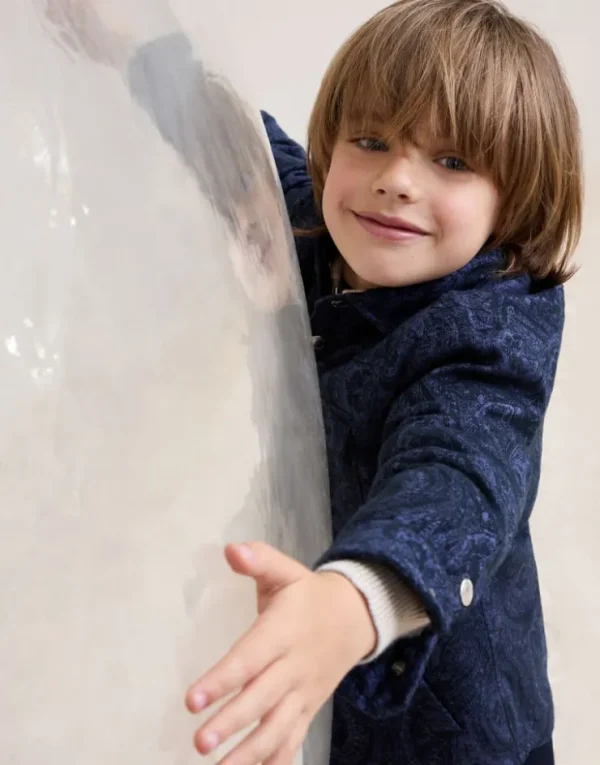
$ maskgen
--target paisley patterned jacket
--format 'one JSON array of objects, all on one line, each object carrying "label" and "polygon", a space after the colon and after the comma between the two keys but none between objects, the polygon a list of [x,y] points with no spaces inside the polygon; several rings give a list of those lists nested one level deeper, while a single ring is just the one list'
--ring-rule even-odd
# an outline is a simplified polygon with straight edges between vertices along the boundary
[{"label": "paisley patterned jacket", "polygon": [[[505,260],[501,251],[482,252],[458,272],[427,284],[334,295],[330,265],[340,256],[327,234],[295,239],[314,337],[326,431],[335,540],[321,562],[352,559],[387,565],[418,593],[432,620],[432,628],[415,638],[397,641],[375,661],[360,666],[346,677],[335,696],[332,765],[522,765],[530,752],[551,739],[554,711],[547,675],[543,621],[529,521],[538,488],[543,421],[553,384],[564,319],[562,288],[518,276],[498,276]],[[184,36],[174,36],[145,45],[132,60],[128,79],[131,91],[202,182],[203,173],[238,184],[227,157],[213,157],[204,141],[202,112],[207,103],[197,90],[206,79]],[[309,227],[318,221],[304,150],[285,135],[271,116],[262,113],[292,225]]]},{"label": "paisley patterned jacket", "polygon": [[[377,660],[354,670],[343,682],[335,697],[332,761],[334,765],[522,765],[530,752],[552,738],[553,718],[542,613],[529,521],[538,488],[543,421],[553,384],[564,319],[562,288],[533,281],[527,276],[498,276],[505,260],[502,251],[483,252],[458,272],[423,285],[333,295],[330,265],[339,255],[327,235],[295,238],[316,349],[328,449],[334,542],[321,562],[352,559],[387,564],[420,595],[434,626],[417,638],[397,641]],[[284,133],[271,116],[262,113],[292,224],[304,228],[318,221],[304,150]]]}]

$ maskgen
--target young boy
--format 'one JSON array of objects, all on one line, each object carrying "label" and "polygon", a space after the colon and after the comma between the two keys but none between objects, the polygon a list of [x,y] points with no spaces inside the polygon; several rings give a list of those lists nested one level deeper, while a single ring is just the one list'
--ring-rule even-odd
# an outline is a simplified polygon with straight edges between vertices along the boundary
[{"label": "young boy", "polygon": [[[235,696],[198,731],[197,748],[206,754],[255,721],[260,724],[223,761],[223,765],[288,765],[318,709],[335,690],[332,762],[342,764],[550,765],[553,716],[541,606],[529,522],[538,486],[543,422],[552,388],[563,326],[563,283],[571,274],[569,263],[582,224],[578,116],[554,53],[537,32],[492,0],[401,0],[370,19],[340,48],[325,77],[310,120],[308,156],[264,114],[291,221],[298,230],[297,247],[315,342],[326,431],[335,540],[315,572],[259,543],[227,548],[232,568],[257,580],[259,618],[221,662],[190,688],[186,703],[196,713],[233,692]],[[183,37],[168,43],[180,70],[191,56]],[[148,66],[155,44],[137,50],[132,67]]]}]

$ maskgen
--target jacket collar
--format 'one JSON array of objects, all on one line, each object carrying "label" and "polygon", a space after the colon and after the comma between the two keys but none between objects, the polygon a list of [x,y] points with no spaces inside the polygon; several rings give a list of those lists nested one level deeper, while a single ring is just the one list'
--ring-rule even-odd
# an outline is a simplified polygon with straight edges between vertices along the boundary
[{"label": "jacket collar", "polygon": [[447,292],[468,290],[494,277],[505,267],[506,255],[501,249],[483,250],[462,268],[446,276],[424,283],[399,287],[382,287],[363,291],[345,290],[341,281],[341,270],[339,264],[339,254],[329,235],[324,235],[319,242],[316,269],[318,296],[321,300],[335,294],[343,294],[345,299],[357,309],[365,318],[382,332],[387,334],[402,321],[441,297]]}]

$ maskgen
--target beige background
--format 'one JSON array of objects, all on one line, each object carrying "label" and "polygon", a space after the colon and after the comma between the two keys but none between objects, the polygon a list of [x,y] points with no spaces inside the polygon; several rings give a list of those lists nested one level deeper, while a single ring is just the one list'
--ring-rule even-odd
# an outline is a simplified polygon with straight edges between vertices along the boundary
[{"label": "beige background", "polygon": [[[593,0],[511,0],[509,7],[533,21],[555,44],[562,59],[580,107],[584,138],[587,182],[587,204],[584,236],[577,256],[583,270],[567,288],[568,314],[565,342],[552,407],[547,421],[543,480],[535,517],[535,530],[551,653],[551,669],[557,703],[557,761],[566,765],[589,765],[597,760],[597,713],[600,709],[600,664],[595,646],[600,643],[600,555],[600,502],[597,496],[600,467],[600,415],[597,404],[598,336],[595,295],[600,283],[600,263],[597,257],[600,223],[593,213],[599,202],[600,143],[595,139],[600,127],[600,56],[597,36],[598,10]],[[224,28],[220,42],[228,37],[237,74],[246,82],[258,105],[272,112],[292,135],[302,141],[310,108],[326,65],[339,44],[360,23],[386,4],[373,0],[220,0],[218,11]],[[173,0],[178,11],[192,21],[200,16],[193,0]]]},{"label": "beige background", "polygon": [[[177,765],[197,760],[188,745],[193,721],[182,718],[181,687],[217,655],[251,615],[229,607],[227,597],[250,603],[240,589],[233,590],[218,551],[227,534],[254,535],[256,512],[237,514],[246,486],[241,480],[223,485],[220,468],[226,461],[233,475],[251,480],[262,450],[250,426],[237,454],[224,439],[207,440],[226,416],[243,423],[253,402],[245,346],[249,316],[224,310],[228,285],[215,259],[214,272],[196,258],[196,243],[203,237],[209,251],[219,251],[220,229],[208,237],[206,216],[198,216],[196,187],[131,103],[117,75],[96,67],[83,70],[71,58],[53,56],[23,9],[34,6],[13,0],[0,4],[2,121],[1,162],[8,190],[2,203],[4,241],[20,245],[19,257],[4,258],[0,318],[2,380],[13,397],[2,413],[0,525],[10,541],[0,558],[2,612],[10,614],[0,630],[1,721],[0,763],[65,762],[70,751],[87,750],[86,765],[106,764],[125,752],[108,717],[152,730],[157,740],[143,738],[152,756],[145,756],[135,735],[128,743],[147,765],[174,752]],[[596,492],[600,419],[593,394],[598,343],[592,323],[592,294],[600,269],[591,251],[598,226],[591,211],[598,203],[597,167],[600,149],[594,139],[600,112],[595,7],[591,0],[512,0],[511,5],[536,21],[558,46],[581,108],[588,182],[586,230],[578,256],[583,272],[568,288],[568,320],[564,351],[546,433],[545,467],[535,525],[558,711],[557,746],[559,764],[588,765],[597,761],[596,710],[600,709],[600,667],[593,648],[600,636],[597,497]],[[290,133],[301,140],[319,80],[333,52],[352,29],[384,4],[370,0],[171,0],[183,18],[198,28],[204,60],[219,63],[251,100],[273,112]],[[198,496],[214,497],[203,505],[221,507],[220,527],[198,534]],[[172,354],[183,352],[165,331],[186,335],[192,349],[173,376]],[[197,321],[197,295],[202,289],[212,301],[213,327]],[[201,409],[217,390],[228,397],[227,411]],[[167,270],[163,255],[177,234],[182,245]],[[213,337],[224,339],[215,358],[198,357],[197,348],[214,351]],[[119,257],[123,243],[143,254],[144,261]],[[207,395],[198,399],[197,379],[208,368]],[[213,625],[198,652],[198,628]],[[72,702],[88,699],[91,687],[103,705]],[[33,508],[35,514],[12,512],[15,506]],[[202,438],[190,424],[203,420]],[[173,712],[165,716],[164,688]]]}]

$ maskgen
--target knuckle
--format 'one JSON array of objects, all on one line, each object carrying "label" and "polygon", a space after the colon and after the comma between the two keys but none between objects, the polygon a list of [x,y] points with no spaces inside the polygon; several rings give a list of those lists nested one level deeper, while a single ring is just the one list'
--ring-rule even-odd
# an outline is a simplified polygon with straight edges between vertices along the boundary
[{"label": "knuckle", "polygon": [[248,658],[238,654],[231,657],[228,663],[227,672],[227,681],[230,686],[239,687],[245,685],[250,678],[252,671],[251,663]]},{"label": "knuckle", "polygon": [[221,719],[217,720],[214,727],[217,729],[222,739],[227,739],[250,724],[251,719],[247,713],[240,709],[234,709],[227,713],[224,713]]},{"label": "knuckle", "polygon": [[254,744],[250,747],[247,760],[242,765],[254,765],[254,763],[260,763],[270,755],[272,751],[272,747],[265,741]]},{"label": "knuckle", "polygon": [[264,747],[262,747],[253,742],[242,747],[223,762],[223,765],[254,765],[261,762],[268,757],[270,751]]},{"label": "knuckle", "polygon": [[300,742],[298,741],[296,736],[291,737],[282,745],[281,750],[283,757],[291,757],[295,755],[298,750],[300,746]]},{"label": "knuckle", "polygon": [[300,744],[290,740],[280,748],[277,763],[281,763],[281,765],[292,765],[300,748]]},{"label": "knuckle", "polygon": [[251,758],[248,765],[253,765],[258,762],[262,762],[273,754],[278,747],[283,734],[272,724],[268,727],[258,733],[249,744],[249,751]]},{"label": "knuckle", "polygon": [[291,715],[293,716],[294,721],[299,720],[306,710],[306,705],[303,694],[296,688],[293,688],[289,693],[287,697]]},{"label": "knuckle", "polygon": [[310,725],[310,721],[308,715],[302,715],[299,722],[298,726],[288,742],[295,752],[301,747],[308,733]]}]

